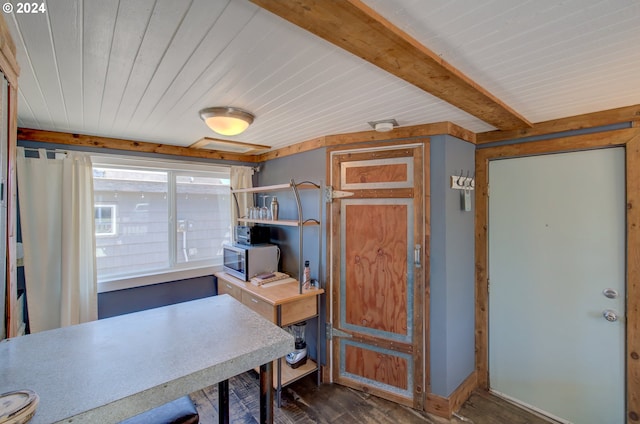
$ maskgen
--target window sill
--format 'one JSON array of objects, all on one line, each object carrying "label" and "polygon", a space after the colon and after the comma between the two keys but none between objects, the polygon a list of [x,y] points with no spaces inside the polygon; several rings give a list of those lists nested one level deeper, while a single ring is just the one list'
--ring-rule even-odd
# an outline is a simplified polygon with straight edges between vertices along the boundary
[{"label": "window sill", "polygon": [[162,273],[145,275],[137,277],[120,279],[102,282],[97,284],[97,292],[102,293],[139,287],[187,279],[211,275],[223,269],[221,265],[209,266],[198,268],[170,271]]}]

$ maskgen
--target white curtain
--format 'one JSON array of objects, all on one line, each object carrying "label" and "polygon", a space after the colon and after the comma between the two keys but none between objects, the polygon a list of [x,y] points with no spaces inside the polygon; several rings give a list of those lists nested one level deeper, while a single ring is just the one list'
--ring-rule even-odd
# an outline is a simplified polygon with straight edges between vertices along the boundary
[{"label": "white curtain", "polygon": [[97,284],[95,260],[95,241],[92,168],[89,155],[79,152],[55,153],[56,159],[48,159],[45,149],[38,150],[38,157],[26,159],[24,148],[18,148],[17,161],[18,187],[28,310],[30,329],[32,333],[89,321],[97,319]]},{"label": "white curtain", "polygon": [[[231,202],[231,209],[232,225],[231,232],[233,241],[235,242],[235,233],[233,230],[233,226],[237,222],[237,218],[247,215],[246,209],[254,206],[253,193],[239,193],[235,195],[237,200],[237,207],[232,195]],[[230,170],[230,184],[232,189],[250,188],[253,187],[252,176],[254,172],[253,168],[241,166],[232,166]],[[238,217],[238,209],[240,215]]]}]

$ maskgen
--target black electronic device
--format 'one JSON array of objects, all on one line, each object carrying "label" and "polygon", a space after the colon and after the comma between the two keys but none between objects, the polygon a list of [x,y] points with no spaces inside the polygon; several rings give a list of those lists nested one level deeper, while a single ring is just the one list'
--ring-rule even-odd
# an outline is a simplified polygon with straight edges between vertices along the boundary
[{"label": "black electronic device", "polygon": [[269,243],[270,239],[270,228],[265,226],[241,226],[239,225],[235,227],[235,236],[237,244],[248,245],[253,245],[260,244]]}]

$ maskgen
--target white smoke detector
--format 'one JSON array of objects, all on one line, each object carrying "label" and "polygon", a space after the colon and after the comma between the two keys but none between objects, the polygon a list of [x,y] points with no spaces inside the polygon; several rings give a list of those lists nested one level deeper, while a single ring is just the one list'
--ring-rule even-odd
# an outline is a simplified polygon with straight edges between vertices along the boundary
[{"label": "white smoke detector", "polygon": [[386,119],[388,120],[375,121],[369,122],[369,124],[375,131],[380,132],[388,132],[392,130],[399,125],[395,119]]}]

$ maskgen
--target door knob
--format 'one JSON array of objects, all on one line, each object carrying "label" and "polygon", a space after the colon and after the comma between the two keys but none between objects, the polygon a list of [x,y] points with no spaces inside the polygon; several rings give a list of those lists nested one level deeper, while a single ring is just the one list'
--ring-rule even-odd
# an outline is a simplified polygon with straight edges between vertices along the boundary
[{"label": "door knob", "polygon": [[610,322],[614,322],[618,320],[618,316],[616,312],[612,310],[608,309],[603,311],[603,315],[606,320]]}]

